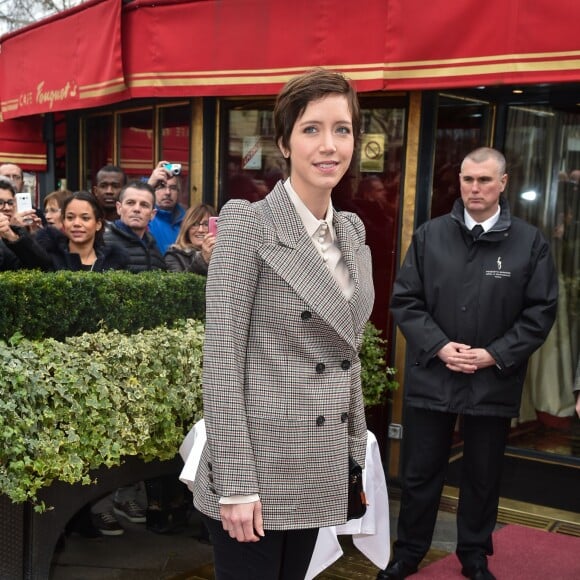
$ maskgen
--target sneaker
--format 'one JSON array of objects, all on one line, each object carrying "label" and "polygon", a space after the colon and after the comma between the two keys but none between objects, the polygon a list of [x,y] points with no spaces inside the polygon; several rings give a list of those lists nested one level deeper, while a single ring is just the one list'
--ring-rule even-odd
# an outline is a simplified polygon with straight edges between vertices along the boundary
[{"label": "sneaker", "polygon": [[119,523],[115,516],[112,512],[101,512],[103,513],[93,514],[93,520],[96,527],[102,535],[111,536],[115,536],[124,534],[124,528]]},{"label": "sneaker", "polygon": [[116,515],[121,516],[133,523],[146,523],[146,514],[145,509],[141,508],[134,500],[129,500],[123,503],[115,501],[113,503],[113,510]]}]

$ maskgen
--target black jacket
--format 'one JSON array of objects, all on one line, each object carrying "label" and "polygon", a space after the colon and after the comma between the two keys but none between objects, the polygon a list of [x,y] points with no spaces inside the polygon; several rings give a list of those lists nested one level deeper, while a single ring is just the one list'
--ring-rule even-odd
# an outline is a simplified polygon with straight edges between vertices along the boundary
[{"label": "black jacket", "polygon": [[167,268],[170,272],[191,272],[206,276],[208,271],[208,265],[203,258],[200,251],[192,249],[185,249],[172,245],[167,250],[164,257]]},{"label": "black jacket", "polygon": [[[418,228],[394,285],[391,307],[393,316],[407,339],[409,368],[405,378],[405,401],[411,406],[443,411],[508,417],[517,416],[529,357],[545,340],[555,319],[558,292],[557,279],[549,245],[538,229],[515,217],[511,217],[507,201],[501,197],[501,214],[495,226],[476,240],[464,224],[464,207],[461,199],[457,200],[450,214],[431,220]],[[436,354],[449,340],[487,349],[499,366],[478,370],[474,375],[449,371]]]},{"label": "black jacket", "polygon": [[[59,229],[49,226],[38,231],[32,244],[25,244],[20,242],[25,240],[26,236],[22,236],[20,241],[11,245],[22,263],[30,267],[37,267],[47,271],[67,270],[74,271],[80,271],[82,267],[80,256],[69,251],[68,238]],[[92,271],[101,272],[109,270],[127,269],[129,262],[129,256],[120,248],[112,246],[100,245],[95,248],[97,259],[93,266]]]},{"label": "black jacket", "polygon": [[10,248],[4,241],[5,240],[0,239],[0,271],[18,270],[23,267],[19,259]]},{"label": "black jacket", "polygon": [[135,273],[158,269],[165,270],[166,266],[162,256],[153,237],[148,231],[142,240],[134,233],[125,229],[116,222],[108,224],[104,234],[105,244],[122,248],[129,256],[129,263],[127,269]]}]

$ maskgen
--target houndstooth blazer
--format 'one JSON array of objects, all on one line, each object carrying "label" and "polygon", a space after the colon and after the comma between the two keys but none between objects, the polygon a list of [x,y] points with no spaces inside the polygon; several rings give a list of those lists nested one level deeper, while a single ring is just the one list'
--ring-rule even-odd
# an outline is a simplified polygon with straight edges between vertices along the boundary
[{"label": "houndstooth blazer", "polygon": [[204,350],[204,415],[208,438],[194,484],[194,505],[202,512],[218,521],[220,496],[260,494],[265,529],[284,530],[335,525],[346,522],[348,453],[364,466],[366,429],[360,379],[360,362],[358,356],[363,330],[372,308],[374,296],[370,250],[365,244],[364,225],[355,214],[335,211],[333,223],[340,249],[355,285],[354,296],[347,300],[314,246],[281,181],[265,199],[252,204],[244,200],[232,200],[223,207],[219,219],[219,232],[209,269],[206,293],[206,332]]}]

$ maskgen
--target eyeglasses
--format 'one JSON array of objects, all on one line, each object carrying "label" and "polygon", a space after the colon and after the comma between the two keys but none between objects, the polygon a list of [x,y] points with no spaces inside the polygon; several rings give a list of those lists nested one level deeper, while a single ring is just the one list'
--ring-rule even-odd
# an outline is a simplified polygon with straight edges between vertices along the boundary
[{"label": "eyeglasses", "polygon": [[45,214],[60,214],[61,212],[60,208],[48,207],[44,209]]},{"label": "eyeglasses", "polygon": [[199,228],[204,227],[202,228],[207,228],[209,227],[209,223],[208,221],[204,221],[202,222],[196,222],[192,223],[191,227]]},{"label": "eyeglasses", "polygon": [[0,209],[2,209],[6,206],[10,208],[15,206],[15,200],[8,199],[10,200],[0,200]]},{"label": "eyeglasses", "polygon": [[166,189],[170,191],[171,192],[178,192],[178,187],[175,185],[168,185],[162,182],[158,184],[157,184],[154,191],[158,191]]},{"label": "eyeglasses", "polygon": [[10,175],[6,174],[4,174],[1,176],[10,179],[8,180],[15,181],[21,181],[23,180],[23,176],[19,174],[14,174]]}]

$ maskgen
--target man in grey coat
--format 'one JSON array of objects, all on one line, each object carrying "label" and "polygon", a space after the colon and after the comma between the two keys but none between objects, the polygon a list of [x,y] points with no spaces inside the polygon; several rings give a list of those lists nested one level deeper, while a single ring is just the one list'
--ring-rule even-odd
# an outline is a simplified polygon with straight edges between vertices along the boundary
[{"label": "man in grey coat", "polygon": [[511,418],[517,416],[529,357],[543,343],[554,322],[558,294],[557,279],[549,245],[537,228],[510,215],[507,202],[501,195],[507,183],[504,155],[492,148],[480,148],[465,156],[459,176],[461,193],[450,214],[426,222],[416,232],[395,283],[391,307],[394,317],[408,341],[408,369],[406,375],[403,487],[397,539],[391,564],[378,575],[379,580],[404,578],[414,573],[430,547],[457,417],[461,415],[464,452],[459,504],[457,555],[462,565],[462,575],[475,580],[487,580],[495,578],[487,566],[487,556],[493,553],[491,534],[496,523],[502,462]]}]

